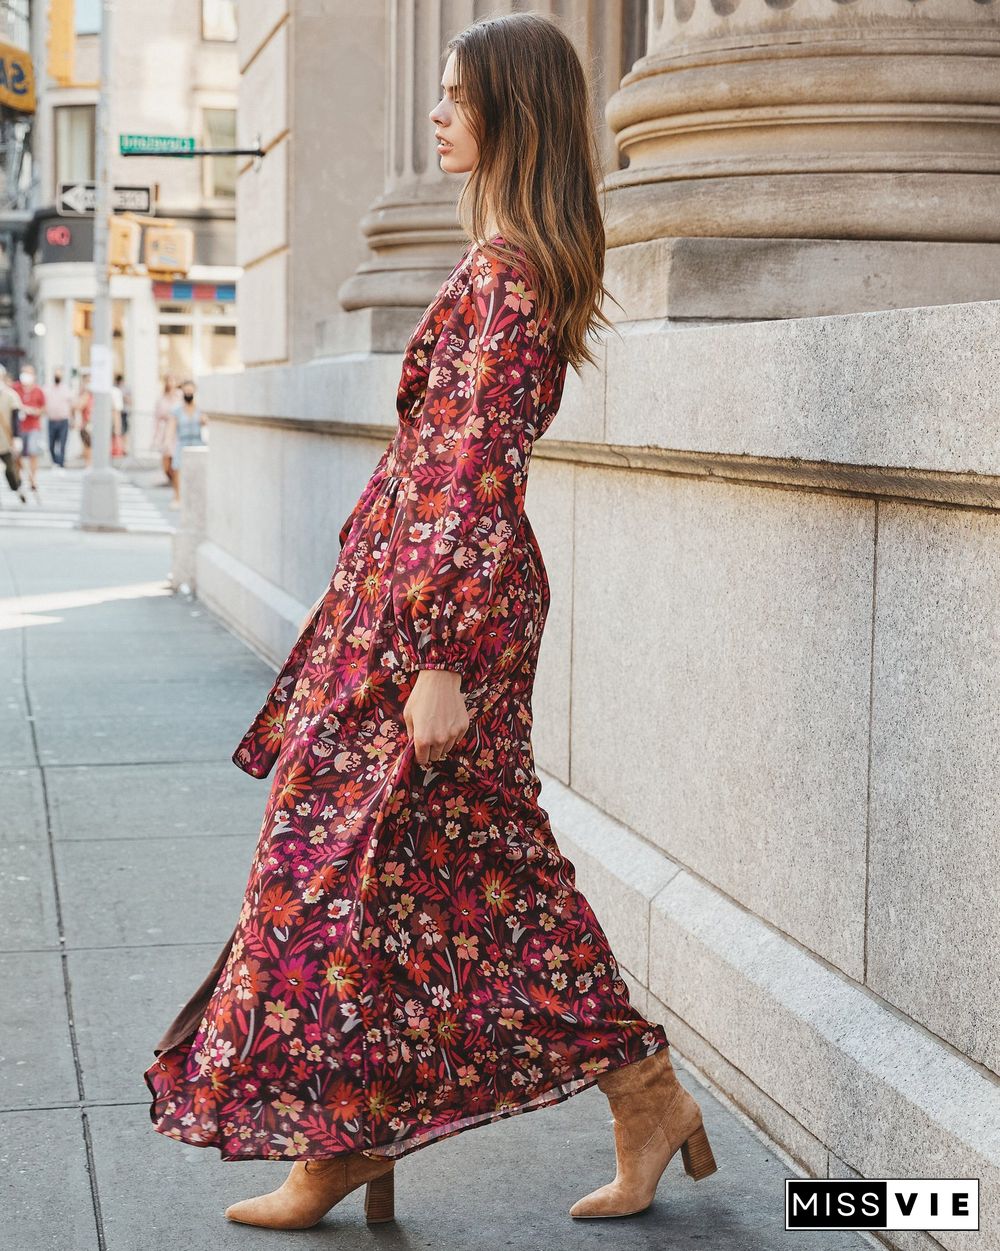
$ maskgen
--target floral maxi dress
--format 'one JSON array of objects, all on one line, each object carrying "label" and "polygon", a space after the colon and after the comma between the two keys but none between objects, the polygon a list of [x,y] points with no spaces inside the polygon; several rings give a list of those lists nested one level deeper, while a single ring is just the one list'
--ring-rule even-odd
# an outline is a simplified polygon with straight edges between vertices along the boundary
[{"label": "floral maxi dress", "polygon": [[[591,1085],[603,1072],[637,1061],[668,1045],[664,1029],[636,1013],[605,935],[551,832],[531,751],[532,687],[549,597],[549,581],[523,505],[530,453],[558,410],[567,364],[553,352],[522,251],[513,267],[474,243],[442,285],[406,345],[397,401],[398,428],[340,533],[341,551],[332,578],[232,759],[258,779],[275,772],[239,918],[215,965],[164,1035],[145,1074],[154,1128],[169,1137],[219,1150],[223,1158],[322,1158],[355,1151],[389,1159],[482,1124],[560,1102]],[[444,759],[421,767],[405,726],[402,710],[421,668],[458,669],[471,726]]]}]

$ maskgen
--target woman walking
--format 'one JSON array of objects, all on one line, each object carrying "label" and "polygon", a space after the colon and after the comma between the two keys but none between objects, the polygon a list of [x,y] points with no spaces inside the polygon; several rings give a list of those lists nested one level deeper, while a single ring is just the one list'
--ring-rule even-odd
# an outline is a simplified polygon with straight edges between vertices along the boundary
[{"label": "woman walking", "polygon": [[84,467],[90,467],[92,459],[92,424],[94,399],[91,387],[89,367],[81,370],[81,378],[79,390],[73,405],[73,409],[75,421],[74,428],[78,429],[83,450]]},{"label": "woman walking", "polygon": [[154,412],[154,427],[152,439],[152,450],[160,452],[162,465],[166,484],[173,486],[173,471],[172,464],[173,448],[169,433],[173,428],[172,410],[180,403],[176,384],[172,376],[166,375],[163,379],[162,391],[157,401]]},{"label": "woman walking", "polygon": [[171,447],[170,478],[173,491],[170,507],[179,509],[180,505],[182,451],[184,447],[203,444],[204,416],[195,399],[195,385],[190,379],[181,384],[181,399],[169,412],[166,440],[167,446]]},{"label": "woman walking", "polygon": [[545,567],[523,504],[531,451],[558,411],[567,366],[592,359],[584,338],[600,314],[604,243],[585,78],[574,48],[556,25],[531,13],[478,21],[450,42],[441,100],[431,114],[444,170],[470,174],[459,207],[472,241],[417,324],[404,350],[396,432],[341,531],[338,565],[233,758],[249,775],[274,776],[240,917],[215,965],[160,1041],[146,1076],[154,1128],[183,1142],[216,1147],[226,1160],[271,1158],[295,1161],[279,1189],[229,1206],[230,1220],[272,1228],[305,1229],[364,1182],[368,1221],[392,1219],[395,1160],[465,1130],[558,1103],[595,1083],[608,1095],[614,1118],[617,1177],[573,1205],[571,1216],[621,1216],[649,1206],[668,1160],[681,1147],[686,1171],[697,1179],[715,1169],[697,1103],[675,1079],[664,1030],[635,1011],[609,943],[541,809],[530,736],[532,686],[550,596]]}]

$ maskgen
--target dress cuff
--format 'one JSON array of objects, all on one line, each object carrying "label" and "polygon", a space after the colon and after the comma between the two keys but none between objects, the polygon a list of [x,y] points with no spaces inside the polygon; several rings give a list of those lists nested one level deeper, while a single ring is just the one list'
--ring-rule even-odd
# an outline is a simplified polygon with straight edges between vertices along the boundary
[{"label": "dress cuff", "polygon": [[418,647],[409,638],[402,638],[408,666],[413,671],[424,669],[446,669],[465,674],[469,652],[469,644],[452,642],[447,643],[431,640]]}]

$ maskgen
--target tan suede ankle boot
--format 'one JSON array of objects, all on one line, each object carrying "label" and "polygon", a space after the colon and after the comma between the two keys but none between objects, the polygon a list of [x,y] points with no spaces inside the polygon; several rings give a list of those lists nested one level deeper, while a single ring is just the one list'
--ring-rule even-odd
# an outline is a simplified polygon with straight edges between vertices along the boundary
[{"label": "tan suede ankle boot", "polygon": [[660,1177],[677,1149],[681,1147],[685,1171],[695,1180],[711,1175],[717,1168],[704,1128],[700,1108],[676,1077],[667,1049],[662,1049],[651,1056],[603,1075],[596,1081],[611,1104],[616,1155],[616,1175],[613,1181],[578,1200],[570,1210],[571,1217],[606,1217],[630,1215],[644,1210],[652,1203]]},{"label": "tan suede ankle boot", "polygon": [[281,1186],[275,1191],[235,1203],[225,1210],[225,1216],[232,1221],[275,1229],[305,1229],[314,1226],[331,1208],[362,1183],[366,1183],[365,1212],[368,1224],[392,1220],[394,1216],[394,1160],[376,1159],[357,1152],[327,1159],[297,1161]]}]

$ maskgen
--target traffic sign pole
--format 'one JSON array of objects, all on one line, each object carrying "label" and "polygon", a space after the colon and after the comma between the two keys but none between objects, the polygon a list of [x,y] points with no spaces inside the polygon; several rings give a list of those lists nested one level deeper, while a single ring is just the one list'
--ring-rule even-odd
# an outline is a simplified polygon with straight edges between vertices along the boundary
[{"label": "traffic sign pole", "polygon": [[93,399],[91,426],[91,464],[83,476],[79,526],[84,529],[121,530],[118,494],[118,472],[111,464],[112,415],[111,410],[112,356],[110,281],[108,258],[109,219],[111,211],[110,150],[110,95],[112,79],[112,0],[103,0],[100,36],[100,88],[96,113],[96,199],[94,225],[94,259],[96,290],[91,353],[91,388]]}]

